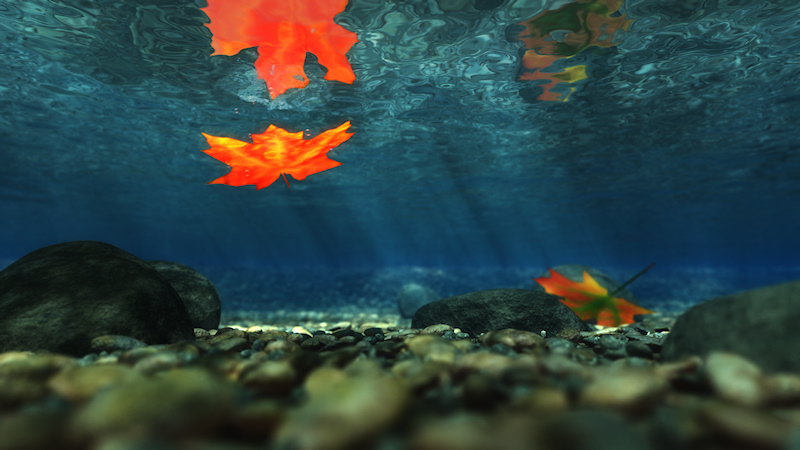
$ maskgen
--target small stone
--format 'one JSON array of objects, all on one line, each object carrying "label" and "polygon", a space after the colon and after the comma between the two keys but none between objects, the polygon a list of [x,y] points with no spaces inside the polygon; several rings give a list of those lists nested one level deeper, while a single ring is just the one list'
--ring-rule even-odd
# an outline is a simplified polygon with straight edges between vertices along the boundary
[{"label": "small stone", "polygon": [[401,382],[393,377],[382,375],[379,368],[375,367],[362,374],[354,374],[327,368],[320,369],[310,374],[306,384],[308,400],[304,405],[290,412],[286,420],[277,431],[275,441],[276,448],[327,449],[368,448],[373,447],[370,443],[382,432],[390,428],[402,415],[408,399],[408,392]]},{"label": "small stone", "polygon": [[668,386],[666,380],[650,370],[627,368],[611,368],[602,371],[598,369],[594,375],[594,379],[580,392],[579,402],[584,405],[617,409],[628,411],[639,411],[649,409],[655,406],[655,402],[665,394]]},{"label": "small stone", "polygon": [[179,369],[168,372],[157,378],[140,378],[103,391],[96,396],[78,413],[74,425],[77,434],[91,438],[122,437],[197,438],[211,434],[222,425],[225,418],[229,416],[232,409],[235,392],[231,385],[203,370],[195,369]]},{"label": "small stone", "polygon": [[739,448],[751,448],[778,449],[785,448],[794,426],[786,421],[761,410],[715,402],[701,407],[701,415],[705,422],[716,430],[715,436],[722,435],[723,440],[741,447]]},{"label": "small stone", "polygon": [[637,357],[647,359],[653,359],[654,355],[653,350],[647,345],[640,341],[630,341],[625,344],[625,350],[628,355],[633,357]]},{"label": "small stone", "polygon": [[705,370],[708,381],[718,397],[730,402],[745,406],[759,406],[764,400],[761,384],[762,372],[755,364],[736,354],[724,352],[713,352],[706,357]]},{"label": "small stone", "polygon": [[66,398],[75,403],[81,403],[89,399],[102,390],[125,383],[133,382],[142,378],[141,373],[123,365],[98,365],[86,367],[73,367],[63,370],[49,380],[48,385],[52,391]]},{"label": "small stone", "polygon": [[130,349],[145,347],[147,344],[137,339],[128,336],[118,335],[101,335],[91,340],[90,347],[93,352],[100,352],[105,351],[110,353],[114,351],[121,351],[132,350]]},{"label": "small stone", "polygon": [[[254,441],[264,441],[272,437],[275,431],[285,420],[287,414],[285,406],[271,399],[263,399],[248,404],[234,411],[231,418],[230,425],[235,431],[236,435]],[[233,448],[237,448],[225,446],[224,449]]]},{"label": "small stone", "polygon": [[510,357],[495,353],[484,351],[467,353],[458,358],[456,366],[459,371],[468,372],[482,372],[492,374],[498,376],[504,371],[514,364],[514,360]]},{"label": "small stone", "polygon": [[287,361],[268,361],[260,362],[243,370],[239,377],[240,382],[245,386],[271,396],[279,396],[287,394],[296,386],[298,377],[293,367]]},{"label": "small stone", "polygon": [[23,379],[36,382],[43,382],[56,373],[66,368],[78,365],[77,361],[73,358],[67,356],[55,354],[37,355],[26,352],[9,352],[0,355],[0,379],[6,378]]},{"label": "small stone", "polygon": [[492,346],[498,344],[506,345],[518,352],[527,349],[538,348],[542,348],[546,346],[546,341],[539,334],[528,331],[512,329],[505,329],[487,332],[478,339],[483,345]]},{"label": "small stone", "polygon": [[577,344],[582,339],[581,331],[577,329],[573,328],[565,328],[557,333],[556,337],[568,340],[574,344]]},{"label": "small stone", "polygon": [[250,347],[250,344],[247,338],[241,337],[233,337],[221,339],[217,339],[217,336],[211,342],[212,346],[216,349],[220,351],[227,352],[239,352],[246,349]]},{"label": "small stone", "polygon": [[133,368],[145,374],[154,374],[183,366],[197,357],[192,354],[178,353],[165,351],[161,351],[147,356],[136,362]]},{"label": "small stone", "polygon": [[336,342],[336,338],[331,335],[327,335],[323,334],[314,336],[303,341],[300,345],[301,349],[316,351],[320,350],[326,346],[332,344]]},{"label": "small stone", "polygon": [[615,335],[606,334],[599,337],[598,346],[595,350],[604,357],[613,360],[628,357],[625,349],[625,345],[619,337]]},{"label": "small stone", "polygon": [[207,330],[203,328],[194,328],[194,335],[196,339],[202,339],[209,338],[211,337],[211,333]]},{"label": "small stone", "polygon": [[769,404],[783,405],[796,404],[800,403],[800,376],[793,374],[774,374],[763,379],[762,383],[763,393],[766,400]]},{"label": "small stone", "polygon": [[440,336],[448,332],[453,332],[455,327],[445,324],[434,324],[436,325],[431,325],[424,328],[418,334],[425,335],[438,335]]},{"label": "small stone", "polygon": [[412,353],[427,361],[431,361],[442,362],[448,364],[453,364],[457,356],[461,354],[462,350],[457,347],[453,342],[434,335],[418,335],[407,340],[406,344]]},{"label": "small stone", "polygon": [[25,378],[12,378],[0,377],[0,411],[15,408],[23,404],[36,401],[42,398],[48,393],[46,385],[39,382],[23,379]]},{"label": "small stone", "polygon": [[422,361],[416,359],[409,359],[395,363],[391,370],[410,391],[419,392],[431,388],[439,384],[443,378],[449,376],[448,365],[440,362],[426,361]]}]

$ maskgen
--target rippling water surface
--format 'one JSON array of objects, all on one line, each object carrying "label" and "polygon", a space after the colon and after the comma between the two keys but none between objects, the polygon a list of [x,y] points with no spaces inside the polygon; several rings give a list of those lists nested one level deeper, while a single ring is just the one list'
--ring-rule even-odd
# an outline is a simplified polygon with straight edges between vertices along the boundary
[{"label": "rippling water surface", "polygon": [[[576,262],[604,267],[641,267],[654,261],[665,267],[721,266],[738,268],[798,265],[800,207],[800,3],[793,0],[625,0],[621,10],[632,23],[609,48],[591,47],[554,67],[586,65],[588,78],[574,83],[568,102],[542,101],[539,81],[519,81],[523,48],[517,37],[522,22],[568,2],[535,0],[351,0],[336,22],[359,36],[348,57],[358,78],[353,85],[323,79],[325,70],[311,54],[305,62],[310,85],[271,99],[253,70],[254,50],[213,58],[202,1],[7,0],[0,2],[0,225],[3,256],[12,259],[41,246],[73,239],[102,239],[144,257],[217,265],[272,267],[282,266],[373,267],[413,265],[439,267],[534,267]],[[287,187],[279,182],[264,190],[205,184],[229,169],[200,151],[208,147],[200,132],[243,139],[271,124],[315,134],[351,119],[355,136],[328,155],[344,164]]]}]

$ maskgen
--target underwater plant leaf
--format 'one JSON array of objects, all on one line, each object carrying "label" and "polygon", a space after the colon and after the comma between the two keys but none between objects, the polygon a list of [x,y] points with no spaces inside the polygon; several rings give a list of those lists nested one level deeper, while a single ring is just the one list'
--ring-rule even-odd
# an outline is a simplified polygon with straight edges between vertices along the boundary
[{"label": "underwater plant leaf", "polygon": [[230,166],[232,170],[227,174],[206,184],[223,184],[234,186],[255,185],[257,190],[269,186],[282,175],[289,187],[285,174],[289,174],[297,180],[303,180],[309,175],[341,165],[340,162],[329,159],[326,153],[350,138],[354,134],[346,132],[350,125],[349,121],[336,128],[328,130],[311,139],[303,140],[303,132],[292,133],[270,124],[264,133],[252,135],[253,144],[231,138],[212,136],[202,132],[211,148],[203,151],[208,155]]},{"label": "underwater plant leaf", "polygon": [[313,53],[328,71],[324,78],[351,84],[356,79],[345,53],[358,41],[356,35],[333,22],[333,18],[346,7],[348,0],[308,0],[298,1],[276,0],[208,0],[208,6],[203,9],[211,21],[206,25],[212,33],[213,55],[235,55],[243,49],[257,47],[258,55],[255,65],[258,77],[265,80],[272,99],[292,88],[303,88],[310,82],[303,71],[306,52]]},{"label": "underwater plant leaf", "polygon": [[601,286],[584,270],[583,281],[579,283],[571,280],[552,269],[548,269],[551,277],[532,278],[538,283],[544,287],[546,292],[561,297],[561,302],[570,308],[583,320],[596,319],[599,326],[616,326],[633,323],[635,315],[653,313],[653,312],[620,298],[611,297],[606,289]]},{"label": "underwater plant leaf", "polygon": [[558,83],[564,82],[571,83],[587,78],[585,66],[569,67],[560,71],[541,71],[550,67],[555,61],[565,58],[570,58],[590,47],[612,47],[618,43],[611,40],[617,31],[626,30],[632,21],[626,19],[624,14],[617,14],[625,0],[578,0],[563,5],[557,9],[545,11],[527,21],[520,24],[526,28],[516,37],[524,43],[526,50],[522,59],[524,69],[519,80],[547,80],[542,86],[544,91],[538,99],[545,101],[567,101],[569,96],[549,91]]}]

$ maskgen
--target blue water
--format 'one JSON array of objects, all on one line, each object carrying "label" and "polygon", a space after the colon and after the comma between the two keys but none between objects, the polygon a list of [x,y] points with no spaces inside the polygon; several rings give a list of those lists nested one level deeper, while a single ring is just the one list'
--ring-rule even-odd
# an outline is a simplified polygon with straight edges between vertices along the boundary
[{"label": "blue water", "polygon": [[[622,10],[633,23],[612,48],[590,48],[560,65],[586,64],[589,77],[576,83],[568,102],[537,101],[541,89],[535,81],[518,81],[523,44],[514,38],[521,22],[567,2],[535,0],[352,0],[336,21],[360,38],[348,55],[357,78],[353,86],[322,79],[324,70],[311,55],[306,62],[311,85],[271,100],[253,68],[254,52],[247,49],[235,57],[213,56],[202,1],[2,0],[0,8],[0,258],[7,263],[45,245],[77,239],[105,240],[145,259],[169,259],[204,268],[232,307],[318,306],[328,294],[340,301],[389,302],[401,284],[421,277],[446,295],[493,287],[525,287],[548,266],[572,263],[592,265],[624,279],[653,261],[657,266],[631,288],[645,306],[670,305],[800,277],[800,21],[800,4],[794,0],[625,1]],[[354,137],[328,155],[344,165],[286,185],[280,181],[263,190],[204,184],[227,173],[228,167],[201,152],[208,147],[200,132],[243,139],[272,125],[315,134],[350,120]]]}]

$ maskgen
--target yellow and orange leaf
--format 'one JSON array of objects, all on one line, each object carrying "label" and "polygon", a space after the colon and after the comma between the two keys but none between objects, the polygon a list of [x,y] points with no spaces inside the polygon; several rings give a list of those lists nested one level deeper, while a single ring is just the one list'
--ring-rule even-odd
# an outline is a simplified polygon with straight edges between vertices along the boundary
[{"label": "yellow and orange leaf", "polygon": [[563,58],[570,58],[590,47],[612,47],[618,43],[611,40],[618,30],[626,30],[632,21],[626,19],[624,14],[616,14],[625,0],[577,0],[564,4],[557,9],[545,11],[521,24],[526,28],[516,37],[524,43],[526,50],[523,56],[523,65],[526,70],[520,76],[520,80],[547,80],[546,84],[542,85],[544,92],[538,99],[545,101],[567,101],[569,97],[550,91],[557,83],[564,82],[571,83],[587,78],[586,67],[582,65],[570,67],[561,72],[541,71],[548,68],[556,61]]},{"label": "yellow and orange leaf", "polygon": [[270,124],[264,133],[252,135],[253,144],[231,138],[214,136],[202,133],[211,148],[203,151],[208,155],[230,166],[232,170],[227,174],[208,183],[234,186],[255,185],[258,190],[270,185],[282,175],[289,187],[285,174],[289,174],[297,180],[303,180],[309,175],[341,165],[341,163],[328,158],[326,153],[351,137],[353,133],[346,132],[350,125],[349,121],[336,128],[328,130],[313,138],[307,140],[303,140],[303,132],[292,133]]},{"label": "yellow and orange leaf", "polygon": [[213,55],[234,55],[246,48],[257,47],[258,55],[255,65],[258,77],[266,81],[270,94],[273,99],[290,88],[304,88],[309,82],[303,70],[306,52],[316,55],[320,63],[328,69],[325,79],[336,80],[351,84],[356,78],[345,54],[357,41],[356,35],[333,22],[333,18],[346,7],[348,0],[208,0],[208,6],[203,8],[211,22],[205,25],[212,31]]},{"label": "yellow and orange leaf", "polygon": [[652,313],[654,312],[633,304],[621,298],[614,298],[608,295],[608,291],[597,283],[588,273],[584,271],[582,283],[575,282],[553,270],[549,269],[550,277],[532,278],[538,283],[544,287],[546,292],[561,297],[561,302],[570,308],[583,320],[596,319],[599,326],[616,326],[633,323],[635,315]]}]

